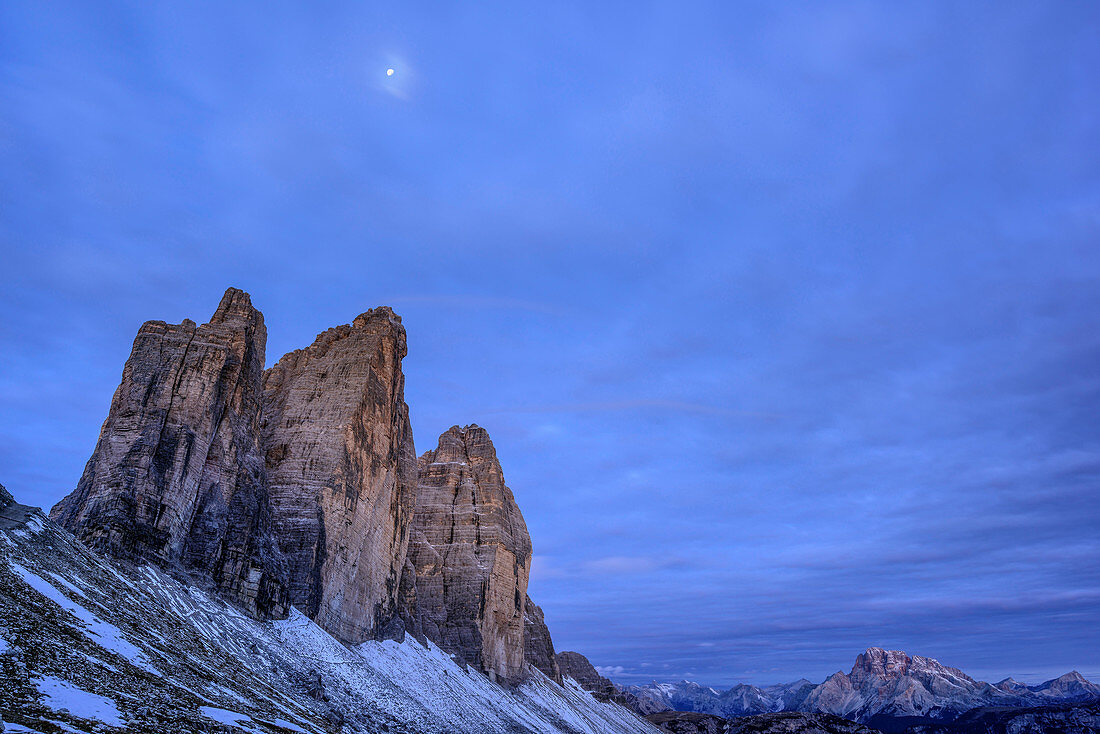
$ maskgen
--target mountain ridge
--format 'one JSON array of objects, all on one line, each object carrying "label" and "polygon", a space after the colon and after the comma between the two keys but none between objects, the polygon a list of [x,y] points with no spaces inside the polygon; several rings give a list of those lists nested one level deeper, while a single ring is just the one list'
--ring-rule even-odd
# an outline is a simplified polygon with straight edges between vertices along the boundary
[{"label": "mountain ridge", "polygon": [[1074,671],[1036,685],[1027,686],[1007,678],[995,685],[974,679],[958,669],[943,665],[936,659],[872,646],[858,655],[849,673],[837,672],[815,685],[804,679],[790,683],[761,687],[740,683],[723,692],[688,681],[622,687],[642,703],[642,713],[653,713],[653,709],[693,711],[729,718],[782,711],[794,711],[835,714],[866,724],[876,717],[921,717],[949,721],[968,711],[984,707],[1029,707],[1100,700],[1100,687]]}]

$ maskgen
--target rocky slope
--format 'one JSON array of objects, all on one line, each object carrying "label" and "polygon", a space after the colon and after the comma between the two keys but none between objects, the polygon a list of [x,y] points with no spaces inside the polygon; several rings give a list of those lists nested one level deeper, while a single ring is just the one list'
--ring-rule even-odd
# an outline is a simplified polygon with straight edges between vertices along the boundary
[{"label": "rocky slope", "polygon": [[992,708],[981,708],[968,712],[949,724],[913,726],[907,734],[1094,734],[1100,731],[1100,702],[1032,707]]},{"label": "rocky slope", "polygon": [[674,734],[880,734],[877,731],[840,717],[829,714],[792,712],[761,714],[728,719],[709,714],[670,711],[646,716],[647,720]]},{"label": "rocky slope", "polygon": [[267,485],[275,520],[275,530],[290,567],[289,601],[343,641],[357,643],[373,637],[377,626],[396,615],[398,589],[405,556],[416,489],[416,462],[400,360],[406,356],[406,334],[399,317],[385,306],[359,315],[352,324],[332,328],[319,335],[311,346],[287,354],[264,374],[261,442],[266,462]]},{"label": "rocky slope", "polygon": [[137,565],[94,552],[33,508],[16,504],[0,489],[0,732],[151,734],[198,732],[229,734],[331,734],[356,732],[422,734],[546,732],[576,734],[656,734],[656,729],[620,705],[599,702],[569,679],[561,686],[535,670],[516,688],[502,687],[471,666],[462,666],[432,643],[421,644],[408,635],[405,641],[368,641],[354,646],[341,643],[296,609],[286,619],[262,622],[245,615],[220,595],[182,583],[153,565]]},{"label": "rocky slope", "polygon": [[258,617],[286,614],[286,568],[271,531],[271,509],[265,489],[258,431],[266,336],[264,321],[246,293],[230,288],[208,323],[198,326],[187,320],[177,326],[151,320],[140,328],[96,446],[75,491],[53,508],[51,517],[89,545],[134,561],[147,561],[209,581]]},{"label": "rocky slope", "polygon": [[420,456],[416,506],[406,568],[403,617],[408,631],[432,640],[467,663],[511,683],[524,677],[526,595],[532,548],[526,525],[505,480],[491,440],[484,428],[472,425],[461,428],[456,425],[440,436],[437,448]]},{"label": "rocky slope", "polygon": [[728,734],[733,725],[733,721],[716,715],[696,712],[674,711],[665,711],[658,713],[647,715],[646,719],[664,731],[674,734]]}]

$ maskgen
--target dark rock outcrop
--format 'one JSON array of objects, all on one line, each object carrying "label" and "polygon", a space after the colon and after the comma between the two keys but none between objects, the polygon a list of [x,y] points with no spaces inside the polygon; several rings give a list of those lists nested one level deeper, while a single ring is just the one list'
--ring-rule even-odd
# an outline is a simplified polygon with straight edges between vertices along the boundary
[{"label": "dark rock outcrop", "polygon": [[281,616],[286,612],[286,567],[271,533],[271,512],[265,489],[258,430],[266,334],[263,317],[244,292],[230,287],[208,324],[147,322],[139,330],[96,446],[76,489],[53,508],[51,518],[91,546],[137,562],[147,561],[209,581],[257,617]]},{"label": "dark rock outcrop", "polygon": [[642,701],[632,694],[620,688],[611,681],[601,675],[584,655],[571,651],[563,651],[555,655],[563,678],[571,678],[600,701],[617,703],[641,715],[651,712]]},{"label": "dark rock outcrop", "polygon": [[549,630],[545,623],[543,610],[532,602],[529,596],[525,600],[524,615],[524,658],[526,662],[542,672],[561,685],[563,679],[557,660]]},{"label": "dark rock outcrop", "polygon": [[669,711],[649,715],[645,718],[663,730],[677,734],[880,734],[874,730],[834,715],[819,713],[788,712],[760,714],[729,719],[706,713]]},{"label": "dark rock outcrop", "polygon": [[420,456],[416,504],[402,589],[405,608],[401,614],[407,630],[427,637],[448,652],[496,678],[514,683],[524,677],[524,628],[526,594],[532,549],[529,533],[510,489],[505,485],[503,473],[487,431],[477,425],[453,427],[440,436],[438,447]]},{"label": "dark rock outcrop", "polygon": [[572,678],[586,690],[592,693],[600,700],[613,700],[619,691],[615,684],[601,675],[583,654],[572,651],[562,651],[557,653],[556,657],[562,676]]},{"label": "dark rock outcrop", "polygon": [[946,724],[917,725],[910,728],[907,734],[1093,734],[1100,731],[1100,702],[1030,707],[986,707],[975,709]]},{"label": "dark rock outcrop", "polygon": [[715,715],[696,712],[667,711],[658,713],[646,715],[646,719],[663,730],[675,734],[728,734],[731,726],[731,721]]},{"label": "dark rock outcrop", "polygon": [[779,712],[742,717],[730,720],[729,734],[879,734],[876,730],[829,713]]},{"label": "dark rock outcrop", "polygon": [[275,529],[290,569],[289,601],[341,640],[356,644],[377,635],[379,624],[395,617],[416,487],[416,460],[400,362],[406,355],[406,335],[400,319],[386,306],[359,315],[352,324],[332,328],[319,335],[310,347],[289,353],[264,374],[262,438]]}]

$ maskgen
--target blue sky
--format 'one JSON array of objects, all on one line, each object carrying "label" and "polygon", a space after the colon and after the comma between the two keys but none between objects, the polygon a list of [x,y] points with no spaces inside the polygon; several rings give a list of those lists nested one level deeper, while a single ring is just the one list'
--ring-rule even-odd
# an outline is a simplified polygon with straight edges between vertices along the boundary
[{"label": "blue sky", "polygon": [[0,480],[22,501],[48,507],[75,486],[142,320],[207,319],[227,285],[248,289],[269,323],[268,362],[376,304],[394,305],[409,330],[406,382],[418,452],[454,423],[488,427],[534,539],[533,598],[543,606],[557,647],[582,651],[620,683],[687,678],[714,685],[825,677],[872,644],[929,655],[983,677],[1037,680],[1075,668],[1100,680],[1100,81],[1100,11],[1093,3],[474,3],[312,4],[81,4],[4,2],[0,20]]}]

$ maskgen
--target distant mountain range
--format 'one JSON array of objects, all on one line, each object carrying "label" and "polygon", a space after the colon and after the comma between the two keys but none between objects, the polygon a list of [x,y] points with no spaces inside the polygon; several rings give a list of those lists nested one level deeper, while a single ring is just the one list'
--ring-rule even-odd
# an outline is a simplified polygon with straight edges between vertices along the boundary
[{"label": "distant mountain range", "polygon": [[728,718],[784,711],[792,711],[833,714],[878,728],[890,728],[889,719],[915,719],[945,722],[954,720],[966,712],[983,707],[1033,707],[1057,704],[1080,703],[1100,700],[1100,686],[1087,680],[1076,670],[1038,685],[1028,686],[1009,678],[993,684],[976,680],[956,668],[948,667],[931,658],[873,647],[858,655],[850,673],[836,672],[817,686],[806,679],[764,687],[742,684],[723,691],[686,681],[625,687],[624,692],[633,697],[637,709],[645,715],[672,710],[706,713]]}]

